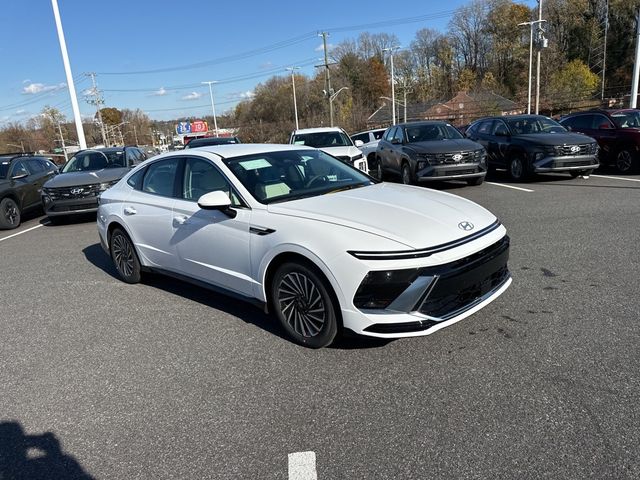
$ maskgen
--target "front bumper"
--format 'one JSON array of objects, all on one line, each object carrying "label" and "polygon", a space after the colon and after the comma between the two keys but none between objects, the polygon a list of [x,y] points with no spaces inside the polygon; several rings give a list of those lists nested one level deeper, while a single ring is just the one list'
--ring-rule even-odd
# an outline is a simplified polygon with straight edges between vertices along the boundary
[{"label": "front bumper", "polygon": [[[466,244],[433,254],[428,257],[393,261],[375,260],[364,262],[368,272],[381,272],[414,269],[419,272],[417,276],[383,308],[367,308],[360,295],[366,272],[360,277],[359,284],[354,290],[352,286],[342,292],[353,291],[353,296],[346,307],[343,303],[342,316],[344,327],[361,335],[382,338],[396,338],[428,335],[470,316],[500,296],[512,282],[507,266],[509,243],[504,227],[500,226],[484,235]],[[351,265],[352,274],[356,265]]]},{"label": "front bumper", "polygon": [[78,214],[93,213],[97,211],[98,207],[98,196],[68,199],[53,199],[47,195],[42,195],[42,203],[44,211],[47,216],[65,216]]},{"label": "front bumper", "polygon": [[427,166],[416,172],[416,179],[421,182],[446,180],[467,179],[486,176],[486,169],[481,163],[468,163],[466,164],[443,164],[434,166],[432,165]]},{"label": "front bumper", "polygon": [[576,156],[546,157],[533,162],[533,171],[536,173],[563,172],[579,170],[591,170],[599,167],[599,163],[596,155],[580,155]]}]

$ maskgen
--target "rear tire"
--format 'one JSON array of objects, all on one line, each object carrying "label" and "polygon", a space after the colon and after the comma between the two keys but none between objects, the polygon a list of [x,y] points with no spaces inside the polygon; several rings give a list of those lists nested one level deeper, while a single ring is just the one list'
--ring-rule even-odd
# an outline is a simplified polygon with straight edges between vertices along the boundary
[{"label": "rear tire", "polygon": [[316,269],[300,263],[288,262],[281,265],[274,274],[270,289],[270,296],[271,304],[280,323],[290,338],[300,345],[312,348],[322,348],[332,343],[338,333],[337,304],[333,299],[330,285]]},{"label": "rear tire", "polygon": [[121,228],[116,228],[112,233],[110,241],[110,251],[111,257],[118,272],[123,281],[132,284],[139,283],[142,276],[140,263],[134,246],[128,235]]},{"label": "rear tire", "polygon": [[20,225],[21,221],[21,212],[19,207],[17,203],[11,198],[4,198],[0,203],[0,229],[12,229],[16,228]]},{"label": "rear tire", "polygon": [[466,181],[469,186],[478,186],[482,184],[484,180],[485,176],[481,176],[479,177],[468,179]]},{"label": "rear tire", "polygon": [[385,174],[382,167],[382,161],[379,157],[376,160],[376,168],[377,176],[378,180],[383,181],[385,180]]}]

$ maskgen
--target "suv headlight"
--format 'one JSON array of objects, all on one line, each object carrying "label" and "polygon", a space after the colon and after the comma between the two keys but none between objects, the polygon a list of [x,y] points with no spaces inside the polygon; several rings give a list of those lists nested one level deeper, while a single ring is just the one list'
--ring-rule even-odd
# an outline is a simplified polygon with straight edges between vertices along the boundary
[{"label": "suv headlight", "polygon": [[546,153],[544,152],[535,152],[534,155],[534,161],[538,161],[543,159],[546,157]]},{"label": "suv headlight", "polygon": [[352,158],[352,161],[356,161],[357,160],[363,159],[363,154],[361,153],[357,155]]},{"label": "suv headlight", "polygon": [[118,183],[119,179],[114,181],[108,182],[100,183],[98,188],[98,192],[100,192],[100,193],[105,191],[109,188],[117,183]]}]

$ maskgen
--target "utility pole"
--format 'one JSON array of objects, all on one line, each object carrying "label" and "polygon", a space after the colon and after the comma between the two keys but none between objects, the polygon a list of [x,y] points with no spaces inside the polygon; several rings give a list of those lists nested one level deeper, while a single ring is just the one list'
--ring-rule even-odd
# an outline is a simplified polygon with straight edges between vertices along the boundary
[{"label": "utility pole", "polygon": [[87,102],[96,106],[97,111],[97,115],[98,121],[100,125],[103,143],[107,147],[107,137],[105,132],[105,128],[101,112],[101,106],[105,103],[97,87],[96,76],[97,75],[93,72],[86,74],[91,77],[92,81],[92,90],[93,100],[87,99]]},{"label": "utility pole", "polygon": [[326,39],[328,34],[326,32],[322,32],[321,35],[323,39],[324,61],[325,72],[326,94],[329,100],[330,124],[331,128],[334,126],[334,115],[331,97],[333,95],[333,91],[331,87],[331,82],[329,65],[328,60],[328,55]]},{"label": "utility pole", "polygon": [[533,49],[533,31],[534,25],[539,24],[547,20],[535,20],[537,21],[523,22],[518,24],[518,26],[525,26],[525,25],[530,27],[530,37],[529,60],[529,66],[528,89],[528,96],[527,113],[530,114],[531,112],[532,85],[532,79]]},{"label": "utility pole", "polygon": [[395,46],[393,47],[386,48],[382,51],[388,51],[390,54],[391,81],[391,88],[392,110],[392,125],[396,124],[395,100],[395,90],[394,69],[393,50],[401,47]]},{"label": "utility pole", "polygon": [[61,51],[69,92],[77,133],[80,149],[86,149],[87,147],[85,137],[74,84],[65,39],[58,6],[57,0],[51,0]]},{"label": "utility pole", "polygon": [[636,30],[635,34],[636,38],[636,51],[635,58],[632,81],[632,86],[630,102],[630,108],[636,108],[637,104],[638,89],[638,85],[640,70],[640,7],[639,7],[636,14]]},{"label": "utility pole", "polygon": [[537,55],[536,78],[536,96],[535,111],[536,115],[539,114],[540,86],[540,80],[541,58],[542,38],[543,40],[541,24],[542,20],[542,0],[538,0],[538,16],[537,45]]},{"label": "utility pole", "polygon": [[297,131],[299,128],[298,116],[297,105],[296,93],[295,82],[295,70],[300,69],[300,67],[297,67],[293,66],[295,67],[290,67],[286,68],[287,71],[291,71],[291,73],[293,92],[294,111],[295,117],[295,127]]},{"label": "utility pole", "polygon": [[217,137],[219,136],[218,131],[216,115],[214,99],[212,87],[212,84],[216,83],[216,81],[203,81],[202,84],[208,84],[209,87],[210,97],[212,109],[214,121],[214,125],[215,135]]},{"label": "utility pole", "polygon": [[68,157],[67,155],[65,142],[61,127],[61,123],[57,119],[53,119],[57,124],[58,129],[61,141],[61,145],[65,159],[65,163],[68,162]]},{"label": "utility pole", "polygon": [[134,123],[133,127],[134,131],[134,136],[136,147],[139,143],[138,142],[138,139],[136,126]]}]

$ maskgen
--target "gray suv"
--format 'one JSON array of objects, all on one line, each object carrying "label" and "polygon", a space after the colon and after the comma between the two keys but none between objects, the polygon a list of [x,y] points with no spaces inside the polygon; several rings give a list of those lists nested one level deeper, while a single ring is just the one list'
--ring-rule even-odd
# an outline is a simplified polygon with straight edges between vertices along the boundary
[{"label": "gray suv", "polygon": [[50,221],[55,222],[65,217],[72,215],[98,211],[98,195],[116,183],[132,168],[148,158],[141,149],[134,147],[114,147],[82,150],[76,153],[60,170],[60,174],[50,179],[43,185],[41,197],[43,208]]}]

